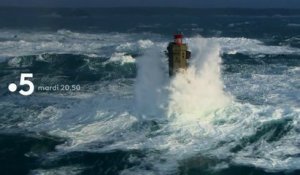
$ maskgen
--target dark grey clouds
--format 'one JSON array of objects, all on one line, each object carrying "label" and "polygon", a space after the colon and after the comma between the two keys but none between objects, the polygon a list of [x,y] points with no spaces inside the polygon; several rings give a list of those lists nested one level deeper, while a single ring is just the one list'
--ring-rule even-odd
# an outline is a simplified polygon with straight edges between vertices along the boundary
[{"label": "dark grey clouds", "polygon": [[210,8],[238,7],[249,8],[300,8],[300,0],[0,0],[0,6],[33,6],[56,7],[114,7],[139,6],[146,7],[157,6],[168,7],[172,6],[177,7],[187,7]]}]

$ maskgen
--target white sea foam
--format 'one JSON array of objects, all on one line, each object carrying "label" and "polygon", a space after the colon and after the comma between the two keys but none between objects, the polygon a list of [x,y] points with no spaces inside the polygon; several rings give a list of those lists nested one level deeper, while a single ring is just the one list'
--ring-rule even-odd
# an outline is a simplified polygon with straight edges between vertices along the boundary
[{"label": "white sea foam", "polygon": [[114,52],[108,61],[109,62],[118,62],[122,64],[127,63],[134,63],[135,61],[135,59],[130,55],[126,55],[126,52],[136,52],[136,53],[142,50],[146,49],[150,47],[154,44],[151,40],[138,40],[138,41],[134,43],[130,43],[126,42],[125,44],[122,44],[116,47],[116,50],[120,52]]},{"label": "white sea foam", "polygon": [[107,62],[118,62],[122,64],[122,65],[126,63],[131,63],[135,62],[135,59],[130,55],[126,55],[126,53],[114,53]]},{"label": "white sea foam", "polygon": [[[204,116],[211,112],[215,111],[216,109],[224,107],[231,101],[229,96],[223,90],[224,86],[220,77],[221,73],[220,67],[221,59],[219,55],[220,51],[219,47],[217,43],[213,41],[201,38],[194,38],[189,41],[190,48],[193,54],[193,56],[189,63],[189,67],[187,71],[183,74],[179,74],[172,80],[169,88],[170,90],[168,111],[169,115],[174,114],[184,115],[189,114],[193,114],[193,117],[199,118]],[[185,118],[183,119],[187,120],[187,116],[183,117],[181,115],[180,119]]]},{"label": "white sea foam", "polygon": [[136,96],[137,100],[136,104],[137,108],[143,114],[147,114],[149,109],[152,115],[158,115],[154,113],[160,110],[160,112],[164,111],[170,118],[176,117],[187,120],[187,116],[183,117],[180,115],[188,115],[195,118],[200,118],[207,114],[225,106],[230,102],[230,98],[223,90],[223,84],[220,77],[220,67],[221,59],[219,55],[220,51],[217,43],[213,41],[201,38],[195,38],[189,41],[193,55],[193,57],[190,61],[190,65],[187,71],[181,74],[179,74],[169,82],[167,75],[167,68],[163,65],[167,65],[166,60],[166,56],[160,53],[164,51],[157,47],[149,49],[144,56],[138,59],[138,74],[136,86]]},{"label": "white sea foam", "polygon": [[[184,74],[178,75],[169,82],[166,67],[167,63],[163,51],[166,46],[166,42],[142,41],[136,38],[123,45],[119,43],[123,37],[118,34],[117,38],[112,38],[112,45],[116,46],[108,55],[115,53],[125,53],[127,49],[139,48],[143,55],[136,58],[139,70],[135,85],[120,85],[120,82],[112,81],[106,86],[99,84],[93,94],[89,96],[71,97],[39,96],[26,99],[20,98],[17,102],[25,105],[32,104],[37,100],[51,104],[44,108],[37,116],[33,114],[17,126],[34,131],[45,131],[51,134],[69,138],[70,141],[56,148],[60,152],[78,150],[104,152],[116,150],[146,150],[146,156],[140,160],[142,165],[125,170],[123,174],[174,174],[178,167],[179,162],[194,157],[212,157],[218,159],[225,159],[229,162],[220,162],[221,165],[216,167],[226,167],[227,163],[251,165],[270,171],[293,170],[299,168],[299,159],[290,155],[299,155],[300,151],[299,144],[299,111],[297,95],[297,76],[299,71],[297,67],[289,70],[289,75],[282,76],[274,75],[253,75],[245,78],[239,73],[228,75],[224,78],[228,83],[230,92],[252,96],[254,91],[254,98],[279,102],[275,104],[270,103],[254,104],[242,103],[235,101],[224,92],[220,69],[220,53],[271,54],[300,54],[298,50],[292,47],[276,46],[267,46],[257,40],[242,38],[191,38],[187,40],[192,51],[192,58],[188,71]],[[73,42],[77,40],[80,44],[68,50],[62,38],[63,47],[45,46],[43,51],[64,52],[72,52],[73,50],[102,54],[105,49],[101,49],[103,45],[101,40],[94,42],[100,42],[99,46],[88,45],[92,48],[82,49],[82,41],[89,42],[99,35],[76,34],[69,31],[61,31],[52,35],[42,37],[46,40],[52,42],[51,37],[59,35],[67,38],[68,42]],[[243,143],[247,138],[252,137],[266,125],[274,123],[286,122],[292,126],[284,136],[272,142],[266,142],[275,130],[274,128],[253,142]],[[5,53],[20,54],[33,43],[37,42],[40,36],[30,41],[32,43],[27,46],[26,42],[12,41],[21,47],[20,53],[13,53],[11,48],[1,48]],[[157,120],[159,128],[154,131],[150,126],[145,126],[140,117]],[[231,149],[244,145],[240,151],[233,152]],[[152,164],[150,171],[144,168],[148,164]],[[39,52],[33,49],[27,53]],[[160,122],[160,118],[169,120]],[[97,47],[102,51],[96,52]],[[105,42],[110,41],[108,36]],[[283,91],[288,87],[288,92]],[[8,104],[9,100],[4,99]],[[279,90],[274,91],[274,87]]]},{"label": "white sea foam", "polygon": [[165,57],[161,48],[157,47],[153,47],[148,49],[142,57],[137,58],[137,62],[138,72],[136,80],[135,96],[136,100],[136,107],[139,112],[143,115],[148,114],[148,116],[155,116],[160,117],[162,114],[164,99],[166,98],[165,93],[166,93],[165,88],[166,83],[167,84],[168,80],[166,75],[166,71],[164,67],[166,64],[163,59]]},{"label": "white sea foam", "polygon": [[116,46],[120,43],[131,41],[131,38],[126,34],[121,34],[117,33],[113,34],[87,34],[72,32],[68,30],[60,30],[53,33],[47,33],[37,32],[33,33],[29,32],[9,31],[0,31],[0,38],[6,39],[0,43],[0,47],[1,55],[4,56],[10,57],[28,55],[35,55],[45,53],[61,53],[84,54],[97,54],[101,56],[107,56],[106,52],[107,48]]},{"label": "white sea foam", "polygon": [[[220,52],[217,42],[201,38],[194,38],[188,41],[193,54],[190,66],[187,71],[177,75],[170,81],[167,80],[167,72],[165,68],[161,66],[165,60],[165,56],[161,55],[159,49],[155,47],[149,50],[147,54],[138,61],[138,76],[136,86],[136,95],[138,99],[136,105],[140,113],[145,115],[150,113],[152,115],[169,117],[169,123],[158,132],[165,133],[169,133],[168,136],[158,136],[151,139],[151,143],[147,141],[142,145],[149,146],[150,143],[154,149],[164,150],[168,150],[161,154],[159,159],[155,158],[157,155],[149,159],[155,164],[155,168],[159,171],[171,171],[178,166],[175,160],[182,160],[195,154],[195,149],[197,144],[198,150],[204,149],[208,145],[198,142],[200,138],[205,138],[205,135],[215,135],[215,129],[212,124],[214,113],[230,104],[231,100],[230,96],[223,91],[223,84],[220,78],[220,65],[221,60],[219,56]],[[164,159],[166,163],[159,163],[160,159]]]},{"label": "white sea foam", "polygon": [[[145,61],[139,64],[140,74],[138,82],[148,82],[148,84],[137,85],[137,88],[143,89],[145,99],[150,99],[142,109],[142,113],[146,112],[148,106],[153,111],[159,111],[163,110],[168,111],[173,120],[171,120],[161,129],[156,137],[152,137],[151,141],[145,140],[143,145],[149,147],[149,145],[158,150],[164,150],[158,155],[152,155],[146,159],[153,163],[155,168],[159,172],[168,172],[174,170],[178,166],[177,161],[188,159],[197,155],[210,157],[212,156],[221,159],[227,159],[231,157],[232,161],[236,164],[252,165],[263,168],[269,171],[295,170],[299,162],[298,157],[287,160],[281,155],[298,155],[300,150],[296,143],[291,143],[292,140],[299,140],[299,136],[293,131],[289,132],[286,136],[278,141],[268,143],[266,140],[272,137],[272,131],[267,131],[263,137],[255,136],[260,127],[266,127],[263,125],[270,125],[266,121],[270,123],[284,122],[288,118],[295,120],[299,114],[292,104],[290,107],[284,106],[275,108],[271,106],[257,106],[249,104],[242,104],[235,102],[231,103],[233,99],[223,91],[223,84],[220,78],[220,72],[219,67],[220,59],[219,55],[220,51],[216,40],[196,38],[188,40],[193,54],[193,58],[190,63],[190,67],[185,74],[179,74],[174,79],[167,83],[158,82],[152,81],[167,75],[163,68],[156,70],[157,74],[151,74],[151,69],[144,66],[158,64],[163,60],[154,58],[161,56],[153,53],[151,57],[144,57]],[[258,137],[258,140],[253,143],[242,143],[244,138]],[[234,152],[230,151],[241,144],[249,145],[244,147],[239,152]],[[222,166],[216,165],[216,167],[227,167],[228,162],[221,162]],[[247,87],[255,87],[255,83]],[[148,63],[150,58],[152,63]],[[255,89],[261,88],[259,85]],[[124,170],[124,174],[129,173]],[[258,160],[257,157],[263,157]],[[135,172],[128,171],[132,174]],[[160,105],[166,103],[168,105]],[[163,164],[160,160],[164,160]],[[168,91],[165,91],[165,86]]]},{"label": "white sea foam", "polygon": [[[69,53],[76,54],[95,55],[109,57],[115,52],[124,52],[137,51],[153,45],[153,41],[149,40],[149,38],[159,40],[159,36],[152,34],[141,34],[135,33],[131,34],[119,33],[97,33],[99,34],[81,33],[74,32],[67,30],[60,30],[56,32],[28,32],[13,30],[0,30],[0,37],[2,40],[0,43],[0,57],[14,57],[28,55],[36,55],[46,53]],[[287,46],[268,46],[256,39],[240,38],[213,37],[208,39],[219,43],[222,53],[232,53],[257,54],[293,54],[300,55],[300,49]],[[160,42],[164,43],[167,41],[162,41]]]},{"label": "white sea foam", "polygon": [[39,169],[33,170],[29,173],[32,175],[76,175],[80,174],[83,170],[84,169],[83,167],[75,166],[63,166],[63,167],[48,169]]},{"label": "white sea foam", "polygon": [[223,53],[230,53],[228,54],[236,53],[240,53],[253,55],[262,54],[275,54],[273,55],[282,54],[291,54],[300,55],[300,49],[287,46],[269,46],[260,41],[255,39],[241,38],[232,38],[222,37],[218,38],[214,37],[213,38],[209,38],[207,39],[212,40],[218,42],[220,46]]}]

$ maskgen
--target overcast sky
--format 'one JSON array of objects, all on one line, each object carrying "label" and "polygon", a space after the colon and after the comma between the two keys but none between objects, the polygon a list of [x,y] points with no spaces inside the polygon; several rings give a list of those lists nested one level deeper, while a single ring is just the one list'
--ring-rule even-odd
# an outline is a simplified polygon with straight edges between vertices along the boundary
[{"label": "overcast sky", "polygon": [[167,7],[165,6],[186,7],[212,8],[233,7],[256,8],[300,8],[300,0],[0,0],[0,6],[35,6],[58,7],[113,7],[136,6],[150,7],[153,6],[160,6]]}]

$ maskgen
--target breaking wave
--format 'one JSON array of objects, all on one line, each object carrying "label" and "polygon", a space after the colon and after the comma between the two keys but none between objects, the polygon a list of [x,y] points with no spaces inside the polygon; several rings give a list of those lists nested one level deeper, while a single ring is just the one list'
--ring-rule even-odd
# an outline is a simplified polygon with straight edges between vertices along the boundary
[{"label": "breaking wave", "polygon": [[[299,74],[299,66],[285,67],[281,64],[275,64],[273,68],[283,70],[283,75],[255,73],[250,75],[242,71],[225,74],[221,68],[222,61],[220,55],[241,53],[246,55],[267,54],[287,54],[300,55],[299,49],[286,46],[268,46],[257,40],[244,38],[201,38],[197,37],[186,39],[192,52],[189,69],[183,74],[179,74],[170,80],[167,71],[167,60],[163,52],[167,42],[162,39],[149,40],[146,35],[141,36],[133,34],[85,34],[62,30],[54,33],[32,35],[24,33],[19,33],[16,39],[8,39],[10,32],[0,32],[0,38],[1,58],[10,57],[10,66],[16,65],[20,55],[38,55],[44,53],[76,53],[91,56],[90,60],[104,54],[106,60],[96,65],[88,65],[95,69],[100,65],[115,62],[121,63],[117,69],[136,62],[138,72],[136,80],[122,78],[83,85],[86,90],[83,94],[77,94],[70,96],[47,94],[38,94],[27,99],[8,96],[1,97],[4,102],[0,107],[6,113],[12,113],[20,116],[29,115],[16,125],[20,128],[24,128],[36,132],[46,132],[53,135],[67,138],[67,142],[57,147],[58,156],[74,151],[105,153],[120,150],[126,151],[143,150],[143,156],[131,156],[128,161],[136,163],[134,167],[124,169],[120,174],[173,174],[177,172],[193,170],[193,165],[197,164],[199,172],[208,167],[214,171],[220,171],[233,165],[244,166],[253,166],[271,172],[299,170],[300,139],[299,134],[299,94],[297,78]],[[48,171],[61,172],[71,171],[78,172],[80,168],[64,166],[59,169],[52,169]],[[255,69],[256,65],[242,65],[238,70],[245,67]],[[38,169],[34,171],[44,173],[48,170]],[[40,60],[48,61],[41,55]],[[182,171],[181,167],[187,168]]]},{"label": "breaking wave", "polygon": [[[170,92],[168,102],[169,100],[168,111],[169,115],[172,114],[178,114],[182,115],[191,114],[198,118],[203,117],[209,113],[221,108],[225,107],[231,100],[229,95],[225,93],[223,89],[224,87],[223,83],[221,79],[221,70],[220,66],[221,62],[220,53],[220,48],[218,44],[214,41],[209,40],[201,38],[193,38],[189,43],[193,56],[189,63],[189,67],[185,74],[179,74],[172,80],[169,88]],[[187,116],[180,116],[180,120],[181,119],[187,120]]]},{"label": "breaking wave", "polygon": [[[148,47],[154,41],[161,44],[168,41],[162,41],[160,35],[158,35],[147,33],[141,34],[135,33],[131,34],[121,33],[102,33],[98,34],[78,33],[67,30],[60,30],[56,32],[22,32],[15,30],[2,30],[0,32],[0,58],[9,58],[28,55],[36,55],[48,53],[62,54],[69,53],[75,54],[92,55],[100,57],[111,57],[115,54],[121,53],[125,51],[128,51],[132,53],[138,54],[139,50]],[[255,39],[241,38],[233,38],[221,37],[217,38],[213,37],[208,39],[218,43],[222,53],[232,54],[239,53],[256,55],[259,54],[291,54],[300,55],[300,49],[287,46],[267,46],[261,41]],[[149,40],[150,37],[152,41]]]}]

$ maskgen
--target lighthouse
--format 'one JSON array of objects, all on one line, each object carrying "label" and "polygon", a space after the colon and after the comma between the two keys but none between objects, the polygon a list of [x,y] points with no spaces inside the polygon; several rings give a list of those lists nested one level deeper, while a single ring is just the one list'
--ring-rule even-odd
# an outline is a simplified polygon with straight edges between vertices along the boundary
[{"label": "lighthouse", "polygon": [[188,62],[187,61],[190,57],[192,52],[188,51],[188,47],[187,44],[183,43],[183,34],[175,34],[174,37],[174,41],[169,43],[169,44],[167,48],[167,53],[169,65],[169,75],[170,77],[175,75],[176,73],[181,72],[186,70],[188,66]]}]

